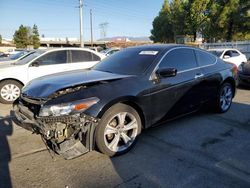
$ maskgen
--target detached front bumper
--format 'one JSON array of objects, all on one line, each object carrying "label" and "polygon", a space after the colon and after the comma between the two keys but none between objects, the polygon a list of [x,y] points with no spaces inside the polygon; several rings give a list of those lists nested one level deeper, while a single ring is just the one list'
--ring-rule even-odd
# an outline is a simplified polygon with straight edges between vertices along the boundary
[{"label": "detached front bumper", "polygon": [[61,155],[66,159],[71,159],[77,157],[94,149],[94,135],[95,129],[98,123],[98,119],[88,116],[84,114],[77,114],[65,116],[53,117],[54,116],[46,117],[40,117],[36,116],[28,106],[22,104],[22,102],[16,101],[13,106],[16,119],[16,124],[28,130],[41,135],[48,147],[57,153]]}]

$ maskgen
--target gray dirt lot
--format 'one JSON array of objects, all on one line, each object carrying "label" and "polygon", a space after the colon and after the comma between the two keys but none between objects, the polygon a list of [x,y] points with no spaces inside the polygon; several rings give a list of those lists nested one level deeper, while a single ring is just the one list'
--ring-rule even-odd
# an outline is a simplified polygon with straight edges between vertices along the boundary
[{"label": "gray dirt lot", "polygon": [[250,90],[246,88],[239,90],[232,106],[229,112],[225,114],[215,114],[207,112],[200,112],[165,124],[145,131],[142,134],[136,146],[128,154],[118,157],[110,158],[97,152],[91,152],[78,158],[71,160],[65,160],[59,156],[54,156],[53,160],[38,135],[33,135],[29,132],[16,126],[11,120],[10,115],[11,105],[0,105],[0,187],[68,187],[151,187],[213,187],[241,187],[250,187]]}]

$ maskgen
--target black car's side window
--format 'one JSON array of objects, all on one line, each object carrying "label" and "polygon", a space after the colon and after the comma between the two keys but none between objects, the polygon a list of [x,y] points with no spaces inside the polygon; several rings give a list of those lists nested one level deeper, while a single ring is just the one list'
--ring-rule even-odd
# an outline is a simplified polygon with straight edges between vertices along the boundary
[{"label": "black car's side window", "polygon": [[73,63],[88,61],[100,61],[100,57],[99,57],[96,55],[92,53],[87,51],[77,50],[71,50],[72,62]]},{"label": "black car's side window", "polygon": [[195,57],[194,50],[192,49],[185,48],[181,48],[179,49],[175,49],[171,51],[166,55],[162,61],[159,66],[159,68],[176,68],[178,72],[179,71],[182,71],[190,69],[197,67],[196,59]]},{"label": "black car's side window", "polygon": [[216,61],[216,57],[215,57],[212,55],[206,52],[201,51],[199,50],[195,50],[195,51],[197,58],[199,66],[205,66],[214,64]]},{"label": "black car's side window", "polygon": [[46,54],[38,59],[37,60],[37,61],[41,66],[46,65],[62,64],[67,63],[67,52],[66,50],[62,50],[62,51],[51,52],[47,54]]}]

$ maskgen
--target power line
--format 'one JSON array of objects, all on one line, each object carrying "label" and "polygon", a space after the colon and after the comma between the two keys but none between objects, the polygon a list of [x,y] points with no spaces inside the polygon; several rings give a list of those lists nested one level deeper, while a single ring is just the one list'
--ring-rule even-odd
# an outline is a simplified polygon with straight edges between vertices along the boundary
[{"label": "power line", "polygon": [[[110,12],[117,13],[117,15],[124,15],[128,16],[127,15],[144,19],[147,18],[145,19],[150,18],[145,16],[145,12],[140,11],[142,10],[137,9],[131,10],[133,9],[129,9],[126,7],[120,7],[116,5],[115,8],[113,4],[110,6],[106,3],[102,4],[104,3],[93,1],[92,0],[90,4],[89,2],[89,6],[91,6],[95,8],[95,9],[99,11],[100,10],[102,10],[106,12],[107,14],[107,16]],[[108,13],[107,11],[108,8]]]}]

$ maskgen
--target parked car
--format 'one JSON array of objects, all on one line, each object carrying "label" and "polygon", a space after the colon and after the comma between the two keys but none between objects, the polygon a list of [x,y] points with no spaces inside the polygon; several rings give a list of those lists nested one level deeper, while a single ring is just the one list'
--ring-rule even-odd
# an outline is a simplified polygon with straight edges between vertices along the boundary
[{"label": "parked car", "polygon": [[2,52],[0,52],[0,58],[4,58],[9,56],[8,55]]},{"label": "parked car", "polygon": [[97,46],[99,47],[89,47],[89,49],[90,49],[97,52],[101,52],[103,49],[104,48]]},{"label": "parked car", "polygon": [[246,56],[239,51],[240,50],[234,49],[209,49],[208,51],[219,57],[225,61],[227,62],[234,63],[238,68],[241,63],[247,62],[247,60]]},{"label": "parked car", "polygon": [[24,58],[30,54],[34,52],[30,51],[24,50],[25,51],[21,51],[16,54],[11,55],[7,57],[1,58],[0,59],[0,63],[6,62],[10,63],[14,63]]},{"label": "parked car", "polygon": [[13,55],[19,53],[19,50],[18,50],[11,48],[12,49],[8,49],[8,50],[4,52],[7,56]]},{"label": "parked car", "polygon": [[203,105],[208,104],[212,105],[217,112],[223,113],[229,110],[235,93],[235,77],[237,73],[232,66],[206,51],[197,48],[178,45],[148,45],[124,49],[105,59],[90,70],[69,72],[62,74],[57,74],[33,80],[23,88],[21,96],[14,104],[15,115],[20,126],[42,135],[45,142],[50,148],[67,159],[73,158],[92,150],[96,146],[100,151],[109,156],[122,154],[130,150],[135,143],[142,130],[164,121],[196,111]]},{"label": "parked car", "polygon": [[102,50],[100,53],[104,54],[105,56],[109,56],[121,50],[118,48],[107,48],[109,49]]},{"label": "parked car", "polygon": [[239,85],[246,85],[250,86],[250,61],[246,62],[248,63],[242,63],[238,68],[238,79]]},{"label": "parked car", "polygon": [[101,54],[88,49],[74,48],[59,48],[61,49],[43,50],[38,50],[26,57],[18,61],[14,64],[10,64],[0,63],[0,103],[11,103],[18,98],[20,94],[21,88],[31,80],[42,76],[51,74],[61,72],[80,69],[86,69],[90,68],[96,64],[105,57]]}]

